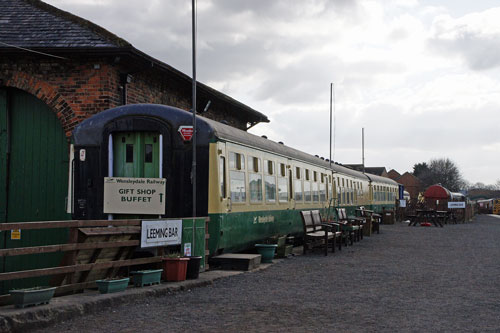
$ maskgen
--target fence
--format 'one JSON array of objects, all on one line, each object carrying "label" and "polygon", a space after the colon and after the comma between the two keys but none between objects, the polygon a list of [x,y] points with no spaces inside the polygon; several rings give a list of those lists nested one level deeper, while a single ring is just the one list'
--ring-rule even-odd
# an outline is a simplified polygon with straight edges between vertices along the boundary
[{"label": "fence", "polygon": [[[12,280],[40,277],[50,277],[49,284],[57,287],[56,296],[75,292],[95,287],[95,280],[115,276],[121,271],[137,265],[160,265],[163,254],[163,248],[157,248],[156,255],[140,258],[133,258],[134,250],[140,245],[141,219],[131,219],[129,220],[83,220],[6,223],[0,224],[0,231],[55,229],[67,228],[69,232],[68,242],[64,244],[47,245],[0,249],[0,259],[16,256],[36,255],[60,252],[64,254],[59,266],[6,272],[0,273],[0,282]],[[0,304],[8,304],[10,299],[9,295],[0,295]],[[208,234],[204,230],[203,237],[206,240],[203,251],[206,255],[208,248]],[[195,220],[203,219],[206,225],[210,219],[203,217]],[[194,222],[193,218],[189,219]]]}]

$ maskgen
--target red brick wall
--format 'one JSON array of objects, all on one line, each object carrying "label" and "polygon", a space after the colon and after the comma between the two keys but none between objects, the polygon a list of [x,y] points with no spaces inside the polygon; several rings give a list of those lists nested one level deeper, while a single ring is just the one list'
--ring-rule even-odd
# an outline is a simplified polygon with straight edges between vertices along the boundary
[{"label": "red brick wall", "polygon": [[422,191],[423,191],[422,184],[418,178],[407,172],[406,171],[397,181],[405,186],[405,190],[409,192],[412,199],[416,199],[418,197],[418,193]]},{"label": "red brick wall", "polygon": [[[21,89],[34,95],[47,104],[57,115],[67,136],[70,136],[74,127],[83,120],[94,114],[107,109],[122,105],[123,95],[120,74],[132,71],[123,64],[117,64],[104,57],[90,59],[69,54],[68,59],[64,60],[42,56],[28,56],[22,57],[0,56],[0,87],[11,87]],[[179,82],[174,78],[167,76],[155,68],[144,70],[137,70],[132,76],[132,80],[127,86],[127,103],[158,103],[177,107],[186,110],[191,109],[191,90],[188,82]],[[225,119],[231,125],[242,129],[246,129],[246,122],[229,112],[230,106],[219,103],[214,97],[210,110],[205,116],[217,120]],[[205,105],[199,105],[198,110],[203,109]],[[208,95],[205,100],[211,99]]]}]

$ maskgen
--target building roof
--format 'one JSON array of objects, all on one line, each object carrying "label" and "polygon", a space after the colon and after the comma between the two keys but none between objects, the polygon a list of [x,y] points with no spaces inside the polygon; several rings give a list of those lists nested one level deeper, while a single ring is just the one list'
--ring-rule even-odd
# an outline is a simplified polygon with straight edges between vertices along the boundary
[{"label": "building roof", "polygon": [[[131,64],[139,62],[147,64],[151,67],[155,67],[174,76],[183,81],[190,82],[191,77],[133,47],[130,43],[99,26],[89,21],[64,11],[38,0],[0,0],[0,52],[4,54],[24,54],[31,51],[46,53],[53,55],[64,55],[70,53],[76,53],[112,55],[127,57]],[[236,113],[243,113],[250,123],[269,122],[267,116],[216,90],[198,82],[197,86],[200,91],[216,97],[229,104]]]},{"label": "building roof", "polygon": [[391,169],[388,173],[388,177],[394,180],[397,180],[400,176],[401,178],[401,174],[395,170],[393,169]]},{"label": "building roof", "polygon": [[365,172],[368,173],[375,175],[380,176],[384,175],[384,172],[387,173],[385,167],[363,167],[363,164],[343,164],[343,166],[359,171],[363,172],[363,168]]}]

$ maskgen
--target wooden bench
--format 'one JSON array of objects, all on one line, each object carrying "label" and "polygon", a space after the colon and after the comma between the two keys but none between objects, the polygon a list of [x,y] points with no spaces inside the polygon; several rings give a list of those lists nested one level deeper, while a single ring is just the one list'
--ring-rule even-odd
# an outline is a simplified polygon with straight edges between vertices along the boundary
[{"label": "wooden bench", "polygon": [[342,229],[347,236],[345,239],[349,239],[351,245],[353,245],[354,241],[359,241],[361,238],[362,227],[356,224],[359,222],[354,218],[347,215],[345,208],[337,208],[336,210],[339,223],[341,223]]},{"label": "wooden bench", "polygon": [[361,215],[359,216],[370,220],[371,228],[371,230],[369,230],[369,234],[376,231],[378,235],[380,232],[380,226],[382,217],[380,214],[373,212],[375,211],[365,209],[364,207],[359,207],[361,208],[356,211]]},{"label": "wooden bench", "polygon": [[342,245],[342,239],[343,233],[342,235],[341,227],[339,224],[332,221],[326,221],[322,218],[319,210],[312,210],[311,212],[313,221],[315,225],[327,224],[333,226],[331,232],[334,233],[335,237],[333,237],[332,248],[332,252],[335,252],[335,249],[336,243],[340,252]]},{"label": "wooden bench", "polygon": [[313,220],[311,211],[301,211],[300,213],[302,218],[304,231],[303,240],[304,238],[303,253],[306,254],[307,249],[312,249],[315,247],[324,247],[325,257],[328,253],[329,240],[333,240],[334,241],[336,237],[334,232],[332,232],[333,226],[326,224],[322,223],[318,225]]}]

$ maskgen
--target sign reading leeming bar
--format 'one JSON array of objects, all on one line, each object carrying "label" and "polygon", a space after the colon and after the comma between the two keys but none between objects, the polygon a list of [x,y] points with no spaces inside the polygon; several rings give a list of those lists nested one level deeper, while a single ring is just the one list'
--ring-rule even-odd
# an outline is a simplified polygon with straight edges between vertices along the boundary
[{"label": "sign reading leeming bar", "polygon": [[141,226],[141,248],[150,247],[166,246],[171,245],[176,245],[181,244],[182,236],[182,220],[157,220],[151,221],[143,220]]},{"label": "sign reading leeming bar", "polygon": [[448,207],[449,209],[460,208],[465,208],[465,202],[448,202]]},{"label": "sign reading leeming bar", "polygon": [[123,214],[143,214],[160,215],[165,213],[166,178],[135,178],[113,177],[104,177],[104,213]]}]

